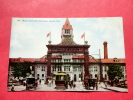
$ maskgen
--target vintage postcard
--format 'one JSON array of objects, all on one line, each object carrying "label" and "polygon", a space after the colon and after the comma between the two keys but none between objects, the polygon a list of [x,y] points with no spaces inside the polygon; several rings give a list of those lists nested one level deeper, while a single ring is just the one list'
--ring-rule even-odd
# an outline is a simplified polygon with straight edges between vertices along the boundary
[{"label": "vintage postcard", "polygon": [[127,84],[127,80],[124,43],[123,22],[121,17],[104,17],[102,18],[12,18],[11,33],[10,52],[8,74],[8,79],[7,84],[8,82],[7,90],[10,91],[66,91],[70,91],[79,92],[77,91],[96,92],[100,91],[109,92],[128,92]]}]

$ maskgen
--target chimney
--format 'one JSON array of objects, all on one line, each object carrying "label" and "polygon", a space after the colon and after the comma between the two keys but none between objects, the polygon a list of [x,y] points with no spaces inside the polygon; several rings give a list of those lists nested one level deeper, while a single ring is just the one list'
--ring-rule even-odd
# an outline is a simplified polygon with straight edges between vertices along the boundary
[{"label": "chimney", "polygon": [[104,59],[108,59],[108,54],[107,45],[108,43],[106,41],[103,43],[104,47]]}]

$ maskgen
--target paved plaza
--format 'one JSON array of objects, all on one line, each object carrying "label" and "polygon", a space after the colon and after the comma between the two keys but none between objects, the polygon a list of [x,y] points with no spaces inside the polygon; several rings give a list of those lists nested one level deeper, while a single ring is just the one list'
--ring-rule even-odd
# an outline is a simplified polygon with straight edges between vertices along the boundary
[{"label": "paved plaza", "polygon": [[[91,88],[89,90],[85,89],[85,88],[82,84],[82,82],[75,82],[76,86],[75,88],[70,88],[70,86],[67,87],[69,88],[64,90],[62,89],[58,89],[58,90],[54,88],[56,87],[54,83],[50,85],[44,84],[44,81],[42,81],[40,85],[38,81],[38,85],[36,89],[34,89],[26,90],[26,86],[21,85],[17,86],[14,86],[15,93],[17,91],[75,91],[84,92],[82,91],[88,92],[86,91],[91,92],[103,91],[110,92],[108,91],[122,92],[128,92],[128,90],[124,88],[113,87],[109,86],[105,87],[104,83],[102,83],[98,84],[98,89],[97,91],[95,87],[94,90]],[[8,87],[8,91],[11,91],[11,87],[12,86]]]}]

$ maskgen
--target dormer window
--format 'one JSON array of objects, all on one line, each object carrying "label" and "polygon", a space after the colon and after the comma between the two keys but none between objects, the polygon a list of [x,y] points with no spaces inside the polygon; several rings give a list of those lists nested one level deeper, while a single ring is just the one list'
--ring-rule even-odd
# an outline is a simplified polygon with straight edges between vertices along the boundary
[{"label": "dormer window", "polygon": [[20,61],[20,59],[14,59],[14,61]]},{"label": "dormer window", "polygon": [[116,58],[115,57],[113,61],[116,62],[120,62],[120,60]]}]

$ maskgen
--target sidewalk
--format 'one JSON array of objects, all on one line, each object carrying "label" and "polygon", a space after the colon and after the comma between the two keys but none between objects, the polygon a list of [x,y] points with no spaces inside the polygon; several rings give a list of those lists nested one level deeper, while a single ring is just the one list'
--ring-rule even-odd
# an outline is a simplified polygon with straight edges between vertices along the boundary
[{"label": "sidewalk", "polygon": [[104,83],[101,83],[101,87],[105,89],[110,90],[116,92],[128,92],[128,89],[124,88],[117,87],[113,86],[107,85],[107,87],[105,87]]},{"label": "sidewalk", "polygon": [[[26,87],[22,85],[18,86],[14,86],[14,90],[17,91],[22,91],[26,90]],[[11,88],[13,87],[9,86],[11,87],[8,87],[8,91],[11,91],[12,93]]]}]

